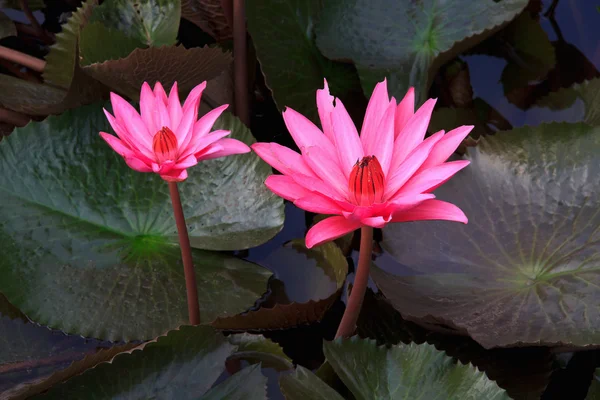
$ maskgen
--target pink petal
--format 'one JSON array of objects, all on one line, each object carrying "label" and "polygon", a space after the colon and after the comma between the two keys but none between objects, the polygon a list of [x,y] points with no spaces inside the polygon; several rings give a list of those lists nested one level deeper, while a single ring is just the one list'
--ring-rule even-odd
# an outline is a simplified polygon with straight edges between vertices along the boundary
[{"label": "pink petal", "polygon": [[413,176],[399,191],[399,195],[410,193],[423,193],[428,191],[432,188],[447,180],[470,163],[468,160],[459,160],[445,163],[428,169]]},{"label": "pink petal", "polygon": [[181,119],[183,115],[182,109],[178,94],[178,89],[177,82],[174,82],[169,94],[168,101],[168,110],[173,131],[177,134],[177,130],[179,126]]},{"label": "pink petal", "polygon": [[302,197],[294,201],[294,203],[297,207],[310,212],[324,214],[339,214],[343,211],[336,202],[320,194],[316,193],[312,193]]},{"label": "pink petal", "polygon": [[[146,126],[137,112],[129,103],[114,93],[111,93],[110,96],[114,114],[118,124],[128,132],[129,136],[126,141],[129,142],[136,147],[142,145],[147,149],[152,149],[152,140],[153,134],[149,133]],[[110,123],[110,118],[107,114]]]},{"label": "pink petal", "polygon": [[103,110],[111,126],[115,131],[124,144],[128,146],[132,151],[134,150],[138,153],[142,155],[146,158],[150,160],[154,159],[154,155],[153,151],[148,149],[143,141],[136,141],[128,131],[107,111],[104,108]]},{"label": "pink petal", "polygon": [[181,152],[181,157],[186,157],[191,154],[195,154],[200,152],[206,147],[214,143],[220,139],[230,134],[231,132],[227,130],[216,130],[204,136],[200,136],[191,143],[190,144],[185,151]]},{"label": "pink petal", "polygon": [[371,149],[371,153],[366,155],[375,155],[377,158],[381,166],[385,176],[387,176],[391,162],[393,153],[394,135],[394,120],[396,108],[396,104],[393,98],[387,109],[383,115],[375,135],[370,135],[373,141],[367,145]]},{"label": "pink petal", "polygon": [[390,170],[390,176],[386,183],[384,198],[386,200],[392,199],[396,193],[419,169],[429,156],[432,149],[444,136],[444,131],[440,131],[419,144],[409,156],[400,164],[396,170]]},{"label": "pink petal", "polygon": [[312,227],[308,232],[306,236],[306,245],[308,249],[328,241],[334,240],[361,227],[361,223],[357,221],[352,221],[340,216],[335,216],[323,220]]},{"label": "pink petal", "polygon": [[198,162],[197,158],[193,155],[190,155],[186,157],[178,160],[176,164],[173,168],[176,169],[185,169],[196,165]]},{"label": "pink petal", "polygon": [[338,155],[341,169],[347,181],[355,163],[363,158],[363,148],[354,123],[345,108],[341,101],[337,98],[336,105],[331,115],[334,140]]},{"label": "pink petal", "polygon": [[157,102],[161,102],[166,106],[168,103],[168,99],[165,91],[161,83],[157,81],[155,84],[154,90],[154,94],[157,101]]},{"label": "pink petal", "polygon": [[185,113],[188,108],[194,106],[196,97],[197,98],[201,98],[201,96],[206,87],[207,83],[206,81],[203,82],[192,89],[188,95],[185,102],[183,106],[183,113]]},{"label": "pink petal", "polygon": [[147,164],[143,161],[138,158],[132,157],[124,157],[125,161],[128,166],[134,170],[140,172],[152,172],[152,168]]},{"label": "pink petal", "polygon": [[333,156],[329,153],[318,147],[308,147],[305,151],[304,158],[310,167],[318,177],[320,177],[323,182],[331,186],[342,198],[346,198],[348,185],[348,181],[342,172],[338,163],[337,157]]},{"label": "pink petal", "polygon": [[378,134],[377,129],[383,116],[388,108],[390,101],[387,90],[387,80],[385,79],[376,85],[374,89],[366,110],[364,121],[361,130],[360,138],[363,145],[364,152],[366,155],[370,155],[374,154],[374,150],[371,146],[376,142]]},{"label": "pink petal", "polygon": [[245,144],[235,139],[223,138],[208,147],[217,145],[222,148],[218,151],[214,152],[210,154],[205,154],[198,160],[205,160],[223,157],[231,155],[247,153],[252,150]]},{"label": "pink petal", "polygon": [[136,154],[123,142],[114,136],[104,132],[100,132],[100,135],[114,151],[123,157],[132,157]]},{"label": "pink petal", "polygon": [[461,143],[474,127],[475,126],[461,126],[447,133],[433,148],[429,156],[419,170],[423,170],[440,164],[446,161],[451,156]]},{"label": "pink petal", "polygon": [[147,82],[144,82],[142,86],[140,98],[140,108],[141,118],[144,123],[145,124],[150,135],[152,135],[160,129],[156,125],[157,120],[155,110],[155,96]]},{"label": "pink petal", "polygon": [[423,220],[443,220],[461,222],[465,224],[468,224],[468,219],[462,210],[453,204],[435,199],[431,200],[428,200],[413,208],[393,215],[392,222],[405,222]]},{"label": "pink petal", "polygon": [[422,142],[425,136],[436,101],[436,99],[429,99],[419,109],[406,124],[402,130],[398,135],[394,143],[393,158],[392,157],[391,169],[395,171],[402,162],[418,144]]},{"label": "pink petal", "polygon": [[382,228],[388,223],[391,221],[391,217],[385,218],[381,216],[375,216],[377,217],[373,217],[363,218],[361,221],[362,224],[373,227],[374,228]]},{"label": "pink petal", "polygon": [[291,177],[295,182],[311,191],[323,194],[326,197],[334,199],[337,201],[346,201],[346,197],[344,194],[343,196],[329,184],[323,181],[318,177],[314,175],[314,173],[310,176],[299,173],[294,173]]},{"label": "pink petal", "polygon": [[180,170],[174,169],[165,174],[160,175],[163,180],[171,182],[180,182],[185,180],[188,176],[187,170],[186,169]]},{"label": "pink petal", "polygon": [[[167,127],[174,131],[175,129],[171,122],[167,106],[167,104],[162,101],[157,100],[155,103],[157,120],[157,125],[160,129],[163,127]],[[178,138],[178,147],[180,142]],[[156,98],[158,99],[158,95]]]},{"label": "pink petal", "polygon": [[330,95],[328,85],[326,79],[324,79],[324,88],[317,90],[316,98],[318,111],[320,119],[324,134],[328,137],[331,142],[335,141],[333,134],[332,128],[331,113],[335,107],[333,105],[334,97]]},{"label": "pink petal", "polygon": [[301,114],[290,108],[287,108],[283,113],[284,122],[292,137],[299,148],[303,153],[305,148],[312,146],[316,146],[321,148],[331,154],[334,150],[332,142],[309,120]]},{"label": "pink petal", "polygon": [[[198,147],[197,142],[204,136],[208,134],[213,127],[215,123],[224,111],[230,105],[226,104],[218,107],[208,112],[203,116],[194,124],[193,129],[189,135],[185,139],[182,144],[182,148],[190,148],[190,149]],[[186,109],[191,109],[191,106]]]},{"label": "pink petal", "polygon": [[281,197],[285,199],[290,201],[294,201],[300,198],[307,196],[311,194],[311,192],[302,186],[296,183],[291,177],[280,175],[271,175],[266,179],[265,184],[272,192]]},{"label": "pink petal", "polygon": [[406,124],[414,114],[414,88],[410,87],[405,96],[402,100],[398,105],[396,110],[395,121],[395,126],[394,130],[396,139],[400,133],[403,129]]},{"label": "pink petal", "polygon": [[[191,95],[186,99],[186,103],[188,106],[183,109],[181,119],[176,129],[175,133],[180,144],[180,149],[183,149],[193,138],[193,132],[197,121],[200,98],[199,94],[192,97]],[[212,124],[208,129],[209,131],[212,127]],[[192,139],[188,140],[191,136]]]},{"label": "pink petal", "polygon": [[292,175],[297,172],[306,175],[311,176],[315,174],[313,172],[308,166],[300,154],[284,146],[282,146],[276,143],[256,143],[251,146],[260,158],[284,175]]}]

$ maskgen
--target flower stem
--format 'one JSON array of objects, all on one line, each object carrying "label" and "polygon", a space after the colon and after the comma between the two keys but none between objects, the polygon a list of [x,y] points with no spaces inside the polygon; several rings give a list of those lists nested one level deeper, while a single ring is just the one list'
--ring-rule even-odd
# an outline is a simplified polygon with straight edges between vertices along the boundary
[{"label": "flower stem", "polygon": [[176,182],[168,182],[171,199],[178,232],[182,256],[186,284],[187,298],[189,321],[191,325],[196,325],[200,324],[200,315],[196,279],[188,233],[180,198],[178,187]]},{"label": "flower stem", "polygon": [[234,89],[235,111],[237,115],[244,124],[249,126],[250,118],[249,114],[248,93],[247,45],[245,10],[245,0],[233,0],[233,34],[234,46],[233,50],[234,56]]},{"label": "flower stem", "polygon": [[45,61],[17,51],[7,48],[3,46],[0,46],[0,58],[8,60],[16,63],[26,67],[34,71],[39,72],[43,72],[45,67],[46,63]]},{"label": "flower stem", "polygon": [[361,229],[361,237],[358,266],[356,272],[353,286],[347,302],[346,308],[339,326],[335,337],[349,337],[353,335],[355,330],[359,314],[361,309],[369,278],[369,270],[371,261],[373,237],[373,227],[363,226]]}]

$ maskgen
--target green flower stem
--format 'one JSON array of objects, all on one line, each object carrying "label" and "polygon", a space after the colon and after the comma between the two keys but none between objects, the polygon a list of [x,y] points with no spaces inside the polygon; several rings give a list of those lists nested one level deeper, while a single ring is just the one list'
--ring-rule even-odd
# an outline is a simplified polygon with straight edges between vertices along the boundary
[{"label": "green flower stem", "polygon": [[200,314],[195,271],[193,266],[193,262],[190,243],[178,189],[177,183],[173,182],[169,182],[169,189],[173,207],[174,214],[178,231],[179,239],[184,267],[184,271],[186,284],[187,298],[189,321],[191,325],[196,325],[200,324]]},{"label": "green flower stem", "polygon": [[371,262],[373,235],[373,227],[363,226],[361,229],[361,237],[358,266],[356,272],[353,286],[347,302],[346,308],[336,334],[336,338],[341,337],[349,337],[353,335],[355,330],[359,314],[361,309],[369,278],[369,270]]}]

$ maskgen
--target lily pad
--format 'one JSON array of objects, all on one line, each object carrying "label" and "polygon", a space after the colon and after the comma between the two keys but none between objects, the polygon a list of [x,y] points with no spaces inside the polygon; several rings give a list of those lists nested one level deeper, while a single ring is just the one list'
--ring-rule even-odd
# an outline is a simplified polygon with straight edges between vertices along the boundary
[{"label": "lily pad", "polygon": [[212,389],[199,399],[201,400],[267,400],[266,392],[267,378],[262,375],[260,365],[255,365],[246,368],[238,372],[228,379]]},{"label": "lily pad", "polygon": [[504,390],[500,388],[483,373],[471,365],[458,364],[451,358],[431,345],[425,344],[420,345],[414,344],[394,346],[390,348],[384,346],[378,347],[373,340],[364,340],[356,337],[324,343],[324,351],[328,361],[357,400],[384,399],[409,399],[413,398],[459,400],[465,399],[488,400],[510,399]]},{"label": "lily pad", "polygon": [[[167,90],[177,81],[181,99],[200,82],[218,77],[231,63],[231,54],[220,49],[207,47],[186,49],[182,46],[165,46],[160,48],[136,49],[124,58],[116,60],[109,60],[84,66],[83,71],[117,92],[123,94],[132,99],[139,99],[141,86],[145,82],[153,83],[159,80]],[[96,48],[96,40],[92,40],[92,48]],[[96,54],[89,57],[103,57],[108,56]],[[91,59],[84,62],[92,61]]]},{"label": "lily pad", "polygon": [[372,277],[378,286],[404,318],[428,323],[443,324],[469,335],[486,348],[520,345],[564,345],[577,347],[600,344],[600,317],[596,305],[600,298],[600,193],[597,189],[600,184],[600,129],[583,124],[555,123],[517,129],[481,139],[478,147],[469,150],[471,165],[437,190],[436,196],[459,206],[470,219],[467,225],[448,222],[419,222],[388,225],[383,231],[383,247],[399,261],[416,272],[410,276],[398,276],[391,270],[372,269]]},{"label": "lily pad", "polygon": [[[303,239],[297,239],[289,242],[278,251],[273,252],[269,260],[265,260],[264,264],[276,272],[276,276],[280,276],[284,282],[294,282],[293,287],[286,289],[285,297],[290,301],[280,302],[269,308],[265,307],[236,316],[217,319],[212,325],[217,328],[236,331],[245,330],[265,330],[284,329],[320,321],[333,303],[339,296],[346,278],[348,265],[346,259],[339,248],[333,243],[329,243],[307,250]],[[283,266],[281,260],[286,260]]]},{"label": "lily pad", "polygon": [[309,370],[299,365],[292,374],[282,375],[279,379],[280,388],[282,392],[287,400],[343,400],[343,397],[313,373]]},{"label": "lily pad", "polygon": [[387,76],[390,93],[400,99],[410,86],[415,86],[416,104],[424,102],[433,77],[441,65],[461,52],[488,37],[518,15],[527,4],[528,0],[506,0],[499,2],[484,0],[474,2],[466,0],[454,0],[444,1],[436,0],[391,2],[384,0],[327,0],[319,18],[316,31],[318,48],[328,59],[352,61],[357,67],[365,93],[371,93],[376,82]]},{"label": "lily pad", "polygon": [[332,93],[344,100],[360,85],[353,66],[329,60],[320,53],[316,46],[314,29],[318,19],[322,3],[320,0],[248,0],[246,8],[248,27],[267,85],[271,90],[279,111],[289,106],[317,123],[318,117],[315,99],[316,89],[323,89],[323,77],[327,78]]},{"label": "lily pad", "polygon": [[286,355],[281,347],[276,343],[266,338],[262,335],[255,335],[247,333],[233,335],[228,338],[230,342],[238,347],[237,351],[229,357],[229,359],[244,360],[252,364],[261,363],[263,367],[270,367],[280,371],[291,369],[293,368],[292,360]]},{"label": "lily pad", "polygon": [[223,3],[219,0],[181,0],[181,17],[192,22],[204,31],[219,41],[227,40],[232,38],[232,28],[228,22],[226,14],[222,6]]},{"label": "lily pad", "polygon": [[[39,398],[44,399],[89,398],[92,394],[104,399],[123,397],[130,399],[146,399],[150,397],[158,399],[166,399],[176,397],[180,399],[196,399],[207,392],[225,369],[225,359],[236,349],[223,336],[207,326],[184,326],[161,337],[154,341],[140,346],[130,352],[117,355],[110,363],[104,363],[51,389]],[[264,393],[265,378],[261,383],[260,370],[254,367],[249,371],[242,371],[234,376],[241,374],[249,382],[261,384]],[[239,376],[231,387],[226,381],[210,391],[220,387],[223,393],[225,388],[234,389],[239,383]],[[257,388],[238,388],[252,394]],[[254,399],[262,397],[253,396],[247,398]],[[207,399],[215,397],[206,395]]]},{"label": "lily pad", "polygon": [[[100,137],[98,131],[111,131],[99,104],[80,108],[16,130],[0,143],[0,191],[3,201],[0,211],[0,276],[0,291],[34,321],[72,333],[112,340],[150,339],[187,321],[187,310],[180,252],[166,183],[154,174],[142,174],[129,169],[124,162]],[[183,206],[193,243],[208,248],[239,248],[256,245],[267,240],[282,227],[282,202],[268,191],[262,184],[271,169],[252,153],[205,162],[189,171],[189,178],[180,185]],[[270,272],[256,265],[222,253],[194,250],[193,254],[198,282],[202,320],[207,323],[219,316],[231,316],[248,309],[265,291]],[[224,115],[219,121],[218,128],[232,128],[232,137],[251,143],[252,136],[234,116]]]},{"label": "lily pad", "polygon": [[573,105],[577,99],[581,100],[573,110],[574,115],[576,120],[580,120],[594,126],[600,125],[600,78],[596,78],[582,83],[573,85],[569,88],[564,88],[552,93],[538,101],[536,105],[543,107],[547,107],[553,110],[558,110],[567,108]]}]

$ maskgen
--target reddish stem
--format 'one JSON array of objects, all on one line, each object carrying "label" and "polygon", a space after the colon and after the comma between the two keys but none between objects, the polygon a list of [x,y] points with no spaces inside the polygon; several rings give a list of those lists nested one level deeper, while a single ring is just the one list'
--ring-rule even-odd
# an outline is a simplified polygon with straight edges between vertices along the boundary
[{"label": "reddish stem", "polygon": [[353,286],[347,302],[346,308],[339,326],[335,337],[349,337],[353,335],[356,328],[356,325],[362,305],[368,282],[373,243],[373,227],[363,226],[361,229],[361,237],[358,266],[356,272]]},{"label": "reddish stem", "polygon": [[186,286],[189,321],[191,325],[196,325],[200,324],[200,314],[198,297],[196,279],[188,233],[180,198],[178,187],[176,182],[168,182],[171,199],[178,232],[184,269]]},{"label": "reddish stem", "polygon": [[234,83],[235,111],[237,115],[244,124],[248,126],[249,124],[248,90],[247,53],[246,28],[245,15],[245,0],[233,0],[233,33],[234,47],[233,51],[234,55]]},{"label": "reddish stem", "polygon": [[11,49],[7,48],[3,46],[0,46],[0,58],[8,60],[24,66],[38,72],[43,72],[45,67],[46,63],[45,61]]},{"label": "reddish stem", "polygon": [[0,107],[0,122],[6,123],[20,127],[27,125],[30,121],[30,119],[27,115],[16,112],[12,110],[6,109]]}]

